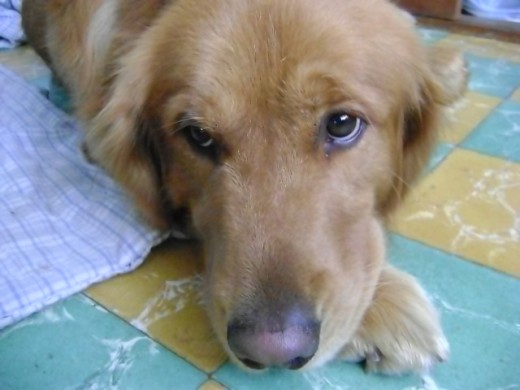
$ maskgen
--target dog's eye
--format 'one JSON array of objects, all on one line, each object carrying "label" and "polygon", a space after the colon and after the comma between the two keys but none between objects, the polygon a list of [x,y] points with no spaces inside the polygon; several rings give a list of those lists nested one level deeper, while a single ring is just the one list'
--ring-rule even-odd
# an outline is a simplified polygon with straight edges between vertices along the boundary
[{"label": "dog's eye", "polygon": [[327,116],[325,126],[328,138],[328,142],[335,144],[344,145],[344,146],[349,145],[358,139],[363,132],[366,126],[366,122],[362,119],[356,116],[348,114],[344,112],[336,112]]},{"label": "dog's eye", "polygon": [[211,135],[211,134],[202,127],[196,124],[191,124],[182,128],[182,133],[188,142],[192,149],[194,151],[200,155],[208,158],[217,163],[219,159],[221,150],[220,146]]},{"label": "dog's eye", "polygon": [[203,128],[196,126],[190,126],[186,129],[188,133],[187,135],[191,138],[189,139],[199,147],[204,148],[211,148],[214,144],[214,140]]}]

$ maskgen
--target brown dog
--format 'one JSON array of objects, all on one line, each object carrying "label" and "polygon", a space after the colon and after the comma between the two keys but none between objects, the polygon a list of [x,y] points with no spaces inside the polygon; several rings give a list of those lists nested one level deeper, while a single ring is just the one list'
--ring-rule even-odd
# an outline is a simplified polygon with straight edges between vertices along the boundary
[{"label": "brown dog", "polygon": [[384,222],[423,167],[434,142],[443,106],[452,103],[465,89],[464,63],[458,56],[423,47],[415,34],[412,18],[384,0],[24,0],[24,26],[30,41],[71,93],[78,117],[85,123],[87,152],[126,189],[148,221],[158,228],[182,228],[204,242],[206,263],[205,290],[208,312],[217,335],[232,359],[240,365],[258,369],[272,365],[294,368],[318,366],[332,359],[366,359],[369,369],[391,373],[423,369],[447,357],[448,347],[435,310],[416,280],[385,263]]}]

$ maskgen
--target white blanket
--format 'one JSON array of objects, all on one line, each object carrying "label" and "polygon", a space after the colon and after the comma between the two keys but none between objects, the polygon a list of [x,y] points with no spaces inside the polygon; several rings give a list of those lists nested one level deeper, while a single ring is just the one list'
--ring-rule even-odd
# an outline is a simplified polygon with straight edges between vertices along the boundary
[{"label": "white blanket", "polygon": [[21,8],[22,0],[0,0],[0,49],[12,48],[18,45],[20,42],[24,40],[24,35],[21,24]]},{"label": "white blanket", "polygon": [[0,329],[46,306],[116,274],[131,270],[138,266],[153,246],[163,239],[164,235],[152,230],[143,224],[125,196],[111,179],[98,167],[87,163],[80,150],[82,131],[75,121],[51,104],[35,88],[0,65]]}]

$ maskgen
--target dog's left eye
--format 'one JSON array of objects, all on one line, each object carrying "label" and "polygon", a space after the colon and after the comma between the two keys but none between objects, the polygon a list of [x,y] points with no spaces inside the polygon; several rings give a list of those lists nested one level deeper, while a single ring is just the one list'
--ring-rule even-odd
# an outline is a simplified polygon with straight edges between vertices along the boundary
[{"label": "dog's left eye", "polygon": [[325,128],[327,133],[328,141],[332,143],[346,146],[351,144],[358,139],[363,132],[366,126],[366,122],[362,119],[356,116],[343,112],[337,112],[328,115],[325,119]]}]

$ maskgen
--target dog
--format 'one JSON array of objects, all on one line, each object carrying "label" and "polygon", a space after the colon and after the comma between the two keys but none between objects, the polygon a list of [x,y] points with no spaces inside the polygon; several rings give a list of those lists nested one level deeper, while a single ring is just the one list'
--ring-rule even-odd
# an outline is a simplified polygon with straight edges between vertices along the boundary
[{"label": "dog", "polygon": [[295,369],[316,367],[332,360],[364,361],[368,370],[392,374],[426,369],[448,357],[449,349],[437,312],[416,279],[385,262],[385,224],[425,165],[442,123],[443,111],[463,94],[466,82],[465,64],[457,53],[421,44],[411,16],[385,0],[24,0],[23,24],[28,40],[70,93],[75,112],[85,127],[85,147],[90,158],[105,169],[127,192],[148,223],[157,228],[175,230],[199,239],[205,251],[204,298],[215,333],[233,362],[246,369],[259,370],[273,366]]}]

